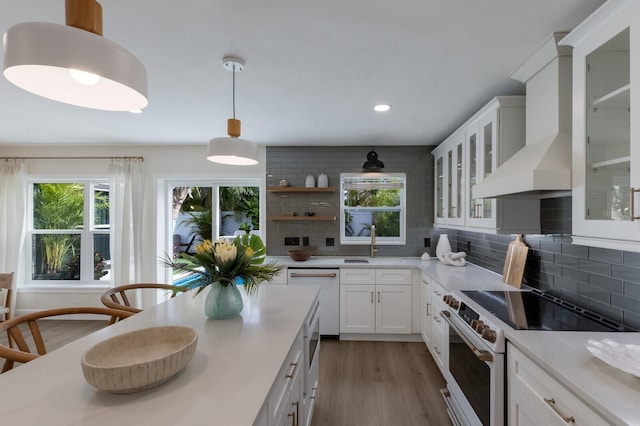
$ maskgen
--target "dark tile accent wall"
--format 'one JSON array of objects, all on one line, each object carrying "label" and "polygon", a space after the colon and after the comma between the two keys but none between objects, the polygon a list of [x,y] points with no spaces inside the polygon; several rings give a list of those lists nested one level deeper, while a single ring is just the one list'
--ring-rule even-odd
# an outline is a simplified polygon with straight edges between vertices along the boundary
[{"label": "dark tile accent wall", "polygon": [[[267,147],[266,154],[267,186],[277,186],[281,179],[286,179],[291,186],[304,187],[306,175],[312,174],[317,179],[321,172],[328,176],[329,186],[336,187],[336,192],[328,194],[287,194],[267,193],[267,216],[280,215],[285,211],[295,211],[299,215],[313,211],[317,215],[332,215],[339,217],[340,208],[339,179],[340,173],[362,173],[362,165],[370,148],[361,146],[355,147],[322,146],[310,147],[283,147]],[[378,246],[377,256],[401,256],[416,257],[429,249],[433,255],[436,240],[430,249],[424,248],[424,237],[432,237],[433,211],[433,159],[428,146],[375,146],[378,157],[385,165],[385,173],[402,172],[407,174],[407,243],[403,246]],[[284,246],[284,237],[309,237],[309,244],[317,255],[340,255],[368,256],[369,245],[340,245],[339,219],[334,222],[310,221],[267,221],[267,247],[270,255],[286,255],[286,250],[298,247]],[[333,238],[336,243],[332,246],[326,245],[327,238]]]},{"label": "dark tile accent wall", "polygon": [[[539,235],[525,235],[525,241],[530,248],[527,260],[524,280],[525,284],[562,298],[576,305],[640,330],[640,254],[622,251],[575,245],[571,243],[570,231],[571,227],[571,197],[564,197],[558,199],[542,200],[541,211],[541,220],[546,231],[562,231]],[[507,247],[513,237],[508,235],[494,235],[463,231],[447,231],[454,247],[459,251],[467,251],[467,261],[498,273],[502,274]],[[466,250],[469,243],[472,250]]]}]

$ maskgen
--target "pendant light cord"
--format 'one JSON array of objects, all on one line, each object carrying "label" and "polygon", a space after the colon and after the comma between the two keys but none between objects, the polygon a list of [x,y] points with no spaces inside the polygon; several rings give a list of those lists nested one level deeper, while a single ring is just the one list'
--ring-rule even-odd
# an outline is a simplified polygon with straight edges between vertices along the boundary
[{"label": "pendant light cord", "polygon": [[235,108],[235,82],[236,66],[237,65],[233,64],[233,70],[232,75],[233,73],[232,82],[232,103],[233,115],[233,119],[237,118],[236,117]]}]

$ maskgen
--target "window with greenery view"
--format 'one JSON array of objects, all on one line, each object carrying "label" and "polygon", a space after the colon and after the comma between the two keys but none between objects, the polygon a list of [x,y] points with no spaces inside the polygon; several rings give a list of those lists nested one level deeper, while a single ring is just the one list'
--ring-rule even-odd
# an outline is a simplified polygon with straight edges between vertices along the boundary
[{"label": "window with greenery view", "polygon": [[30,279],[32,283],[41,283],[45,281],[67,281],[86,284],[109,281],[110,259],[109,184],[103,181],[85,180],[70,182],[34,182],[31,186],[29,233],[31,268]]},{"label": "window with greenery view", "polygon": [[341,244],[371,244],[371,226],[375,225],[376,244],[404,244],[406,240],[405,232],[406,224],[405,196],[406,178],[405,174],[390,174],[367,173],[363,174],[341,174],[341,192],[342,196],[341,211]]},{"label": "window with greenery view", "polygon": [[228,181],[212,182],[207,185],[192,181],[193,186],[186,186],[187,182],[172,185],[172,213],[173,223],[174,255],[184,252],[193,253],[196,244],[204,239],[215,240],[227,237],[231,238],[242,232],[260,233],[260,187],[249,182],[235,181]]}]

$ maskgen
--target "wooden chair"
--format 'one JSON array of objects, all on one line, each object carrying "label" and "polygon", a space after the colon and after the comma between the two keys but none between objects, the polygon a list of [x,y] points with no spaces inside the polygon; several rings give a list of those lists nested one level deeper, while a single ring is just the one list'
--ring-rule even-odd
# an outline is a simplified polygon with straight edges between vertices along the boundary
[{"label": "wooden chair", "polygon": [[132,284],[115,287],[109,290],[102,295],[101,300],[104,305],[111,308],[123,310],[134,313],[140,312],[143,310],[131,306],[130,297],[126,294],[129,292],[134,292],[138,290],[145,289],[164,290],[171,293],[171,298],[175,297],[177,293],[184,291],[186,289],[166,284],[152,283],[139,283],[137,284]]},{"label": "wooden chair", "polygon": [[26,363],[46,354],[47,352],[42,334],[38,325],[38,320],[62,315],[95,314],[108,317],[108,325],[112,324],[118,319],[123,319],[133,315],[133,313],[125,311],[101,307],[70,307],[68,308],[58,308],[40,311],[18,316],[0,323],[0,333],[6,331],[9,336],[9,340],[14,342],[14,348],[0,344],[0,355],[5,361],[1,372],[3,373],[13,368],[15,363]]},{"label": "wooden chair", "polygon": [[13,273],[0,273],[0,294],[5,292],[4,299],[4,303],[2,295],[0,297],[0,321],[4,321],[11,318],[12,301],[13,283]]}]

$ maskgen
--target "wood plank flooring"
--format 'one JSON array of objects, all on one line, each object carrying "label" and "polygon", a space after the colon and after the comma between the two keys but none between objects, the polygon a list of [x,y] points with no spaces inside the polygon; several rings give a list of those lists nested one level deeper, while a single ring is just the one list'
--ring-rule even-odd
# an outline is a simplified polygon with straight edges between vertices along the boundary
[{"label": "wood plank flooring", "polygon": [[446,407],[439,391],[446,383],[423,343],[375,342],[362,342],[327,340],[321,340],[319,390],[312,426],[361,426],[430,425],[437,426],[450,424],[446,411]]},{"label": "wood plank flooring", "polygon": [[[311,426],[418,426],[433,426],[450,425],[445,406],[439,391],[445,385],[445,381],[423,343],[341,341],[328,339],[321,341],[319,391]],[[104,321],[47,320],[39,323],[49,351],[106,326]],[[1,344],[7,344],[6,333],[0,336]]]}]

